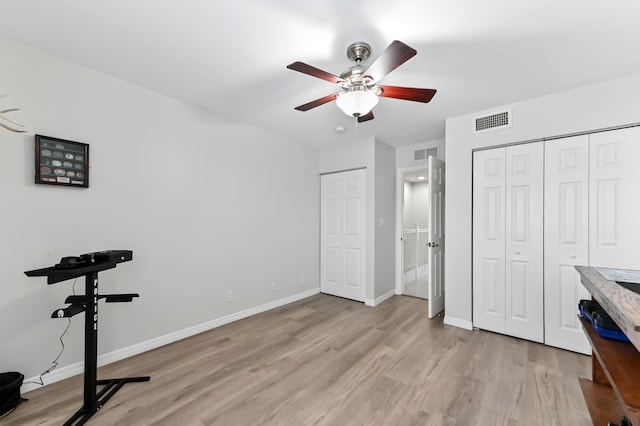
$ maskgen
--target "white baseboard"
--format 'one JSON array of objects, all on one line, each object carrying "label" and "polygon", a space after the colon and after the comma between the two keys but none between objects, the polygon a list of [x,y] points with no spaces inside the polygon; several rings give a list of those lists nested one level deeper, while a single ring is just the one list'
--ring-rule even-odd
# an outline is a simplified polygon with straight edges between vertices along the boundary
[{"label": "white baseboard", "polygon": [[[319,288],[301,293],[219,318],[159,337],[148,340],[137,344],[98,356],[97,362],[98,366],[106,365],[192,336],[227,324],[301,300],[319,293]],[[80,362],[57,369],[43,377],[43,383],[46,385],[60,381],[75,375],[83,373],[84,369],[84,362]],[[25,393],[40,387],[40,385],[26,382],[40,381],[39,375],[25,380],[20,393]]]},{"label": "white baseboard", "polygon": [[444,324],[453,326],[469,330],[473,330],[473,325],[471,321],[468,321],[450,317],[445,314],[445,316],[443,322]]},{"label": "white baseboard", "polygon": [[380,304],[388,299],[392,297],[396,294],[395,289],[394,290],[390,290],[390,291],[375,299],[365,299],[365,305],[369,306],[374,307]]}]

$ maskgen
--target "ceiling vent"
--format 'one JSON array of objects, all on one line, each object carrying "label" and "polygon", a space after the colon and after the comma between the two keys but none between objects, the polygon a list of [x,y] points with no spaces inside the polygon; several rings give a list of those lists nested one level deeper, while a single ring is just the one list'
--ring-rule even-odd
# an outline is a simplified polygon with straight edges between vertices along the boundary
[{"label": "ceiling vent", "polygon": [[512,121],[511,112],[510,108],[505,110],[491,113],[491,114],[480,116],[476,116],[473,121],[474,125],[473,133],[480,133],[492,130],[495,130],[503,128],[511,127]]},{"label": "ceiling vent", "polygon": [[431,156],[437,157],[438,151],[437,147],[433,147],[435,148],[422,149],[414,151],[414,160],[424,160]]}]

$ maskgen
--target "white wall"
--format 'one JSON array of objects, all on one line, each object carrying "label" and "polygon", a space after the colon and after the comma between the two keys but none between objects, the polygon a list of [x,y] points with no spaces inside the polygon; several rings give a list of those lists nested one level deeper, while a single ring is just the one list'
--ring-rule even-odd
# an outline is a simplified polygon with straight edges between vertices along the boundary
[{"label": "white wall", "polygon": [[[30,129],[28,134],[11,133],[0,128],[0,223],[0,371],[19,371],[29,378],[48,368],[59,350],[58,338],[68,321],[49,318],[72,291],[72,281],[47,286],[45,278],[27,278],[23,272],[56,264],[61,257],[106,249],[132,249],[135,259],[100,274],[101,293],[138,292],[142,296],[131,303],[100,305],[99,354],[109,353],[283,299],[318,292],[319,218],[317,151],[196,108],[0,38],[0,92],[10,95],[0,100],[0,109],[19,107],[21,111],[11,114]],[[90,189],[70,188],[34,184],[33,133],[90,143]],[[83,315],[73,317],[60,368],[83,361]],[[82,295],[85,282],[80,278],[74,291]],[[227,304],[225,294],[231,289],[235,300]],[[271,282],[277,282],[277,291],[271,291]]]},{"label": "white wall", "polygon": [[429,182],[405,182],[404,186],[405,190],[404,195],[404,229],[410,229],[414,228],[416,224],[422,229],[428,228],[429,224],[429,208],[428,204],[429,192]]},{"label": "white wall", "polygon": [[472,150],[490,146],[539,139],[636,123],[640,121],[640,73],[511,105],[513,115],[513,127],[474,135],[472,131],[472,119],[479,113],[448,119],[446,123],[446,150],[447,154],[445,224],[447,254],[445,262],[446,291],[445,322],[470,328],[472,320],[471,254],[472,218]]},{"label": "white wall", "polygon": [[398,147],[396,150],[397,164],[397,168],[402,168],[415,166],[428,165],[428,159],[419,160],[415,160],[415,150],[437,148],[438,152],[437,158],[445,162],[445,155],[446,149],[445,140],[435,140],[433,141],[428,141],[412,145]]},{"label": "white wall", "polygon": [[381,141],[376,140],[375,145],[375,253],[375,286],[374,299],[379,301],[394,294],[395,282],[395,205],[396,193],[395,195],[396,153],[394,148]]},{"label": "white wall", "polygon": [[402,219],[403,229],[411,225],[412,213],[411,208],[413,200],[412,189],[412,183],[407,181],[403,182],[403,202],[404,202],[402,214]]}]

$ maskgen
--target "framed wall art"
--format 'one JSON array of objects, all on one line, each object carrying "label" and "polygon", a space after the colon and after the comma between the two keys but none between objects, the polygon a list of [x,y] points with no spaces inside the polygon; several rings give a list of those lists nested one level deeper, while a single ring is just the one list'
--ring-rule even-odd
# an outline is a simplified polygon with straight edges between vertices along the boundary
[{"label": "framed wall art", "polygon": [[35,184],[45,184],[88,188],[89,184],[89,145],[84,143],[75,142],[41,135],[35,135]]}]

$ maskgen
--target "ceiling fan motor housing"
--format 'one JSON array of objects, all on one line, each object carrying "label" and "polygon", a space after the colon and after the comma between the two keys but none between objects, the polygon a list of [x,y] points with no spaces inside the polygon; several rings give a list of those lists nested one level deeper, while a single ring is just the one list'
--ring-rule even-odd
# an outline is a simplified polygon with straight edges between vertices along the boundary
[{"label": "ceiling fan motor housing", "polygon": [[362,81],[362,75],[366,69],[366,67],[359,65],[355,65],[340,74],[340,79],[344,80],[344,84],[338,84],[345,89],[353,83],[357,83]]},{"label": "ceiling fan motor housing", "polygon": [[371,48],[369,44],[365,42],[355,42],[348,46],[347,51],[347,57],[351,60],[357,62],[358,64],[363,61],[369,58],[371,52]]}]

